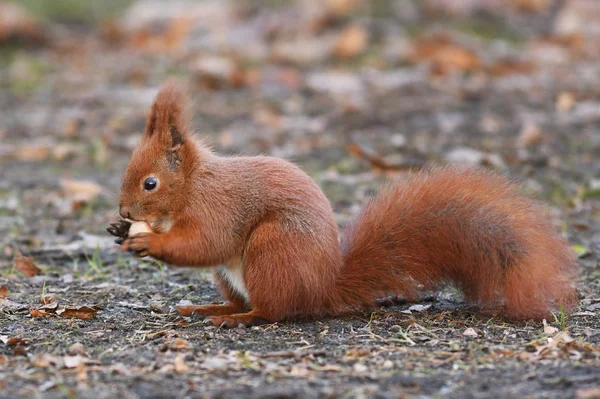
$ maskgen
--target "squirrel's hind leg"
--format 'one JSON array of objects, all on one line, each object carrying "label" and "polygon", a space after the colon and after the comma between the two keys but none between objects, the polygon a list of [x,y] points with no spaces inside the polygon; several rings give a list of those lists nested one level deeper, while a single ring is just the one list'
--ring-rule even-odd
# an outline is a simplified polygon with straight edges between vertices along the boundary
[{"label": "squirrel's hind leg", "polygon": [[186,317],[195,316],[217,316],[228,315],[245,311],[246,309],[239,304],[228,302],[224,304],[219,304],[215,303],[207,305],[181,305],[176,307],[178,312],[182,316]]},{"label": "squirrel's hind leg", "polygon": [[177,306],[177,310],[180,315],[185,317],[196,316],[222,316],[241,313],[250,311],[250,309],[246,302],[242,297],[232,290],[231,285],[225,281],[220,273],[216,272],[216,268],[213,272],[213,277],[216,285],[221,295],[226,301],[224,304],[216,303],[205,305],[187,305]]},{"label": "squirrel's hind leg", "polygon": [[271,324],[273,322],[269,320],[263,315],[259,312],[253,310],[247,313],[241,313],[218,316],[213,316],[206,319],[206,323],[219,327],[232,328],[242,325],[247,327],[267,324]]}]

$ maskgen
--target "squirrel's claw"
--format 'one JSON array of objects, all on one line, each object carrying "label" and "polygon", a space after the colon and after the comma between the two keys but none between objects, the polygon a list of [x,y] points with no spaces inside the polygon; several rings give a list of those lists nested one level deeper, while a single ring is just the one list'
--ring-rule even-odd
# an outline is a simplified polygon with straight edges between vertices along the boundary
[{"label": "squirrel's claw", "polygon": [[213,316],[209,317],[204,320],[204,324],[216,326],[220,328],[234,328],[243,325],[247,327],[254,326],[263,325],[273,323],[268,320],[260,315],[252,312],[247,313],[219,316]]}]

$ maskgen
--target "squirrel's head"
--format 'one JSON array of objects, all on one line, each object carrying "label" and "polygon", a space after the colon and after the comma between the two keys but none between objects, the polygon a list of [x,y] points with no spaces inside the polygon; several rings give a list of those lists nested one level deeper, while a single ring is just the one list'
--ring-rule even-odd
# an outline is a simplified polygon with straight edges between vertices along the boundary
[{"label": "squirrel's head", "polygon": [[120,196],[119,213],[123,218],[150,223],[155,228],[169,224],[185,202],[185,193],[191,189],[186,186],[186,178],[195,163],[195,144],[188,126],[187,99],[184,91],[172,82],[168,82],[161,89],[157,95],[151,109],[144,135],[134,152],[123,177]]}]

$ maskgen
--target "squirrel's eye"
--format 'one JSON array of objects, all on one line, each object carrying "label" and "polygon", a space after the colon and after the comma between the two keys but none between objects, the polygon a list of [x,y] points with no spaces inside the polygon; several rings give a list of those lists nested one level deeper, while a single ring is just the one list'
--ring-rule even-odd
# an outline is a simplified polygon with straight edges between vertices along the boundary
[{"label": "squirrel's eye", "polygon": [[158,180],[154,177],[148,177],[144,182],[144,189],[148,191],[150,191],[156,188]]}]

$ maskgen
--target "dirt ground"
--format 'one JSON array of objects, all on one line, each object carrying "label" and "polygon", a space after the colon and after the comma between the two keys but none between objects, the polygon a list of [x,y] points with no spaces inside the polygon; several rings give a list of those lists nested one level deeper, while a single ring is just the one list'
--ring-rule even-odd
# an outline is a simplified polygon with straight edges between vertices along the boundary
[{"label": "dirt ground", "polygon": [[[600,398],[600,36],[592,30],[600,11],[591,1],[551,1],[465,2],[445,0],[372,2],[367,5],[352,1],[134,2],[110,0],[118,8],[110,12],[82,2],[58,11],[28,0],[13,19],[0,20],[0,398],[165,398],[196,397],[227,398],[399,398],[422,397],[477,398]],[[425,165],[455,163],[491,168],[522,183],[524,193],[549,203],[558,229],[577,251],[583,274],[577,282],[581,306],[570,317],[558,312],[552,321],[517,323],[476,314],[451,287],[423,303],[384,307],[368,315],[227,330],[205,325],[201,319],[178,317],[175,304],[220,301],[208,271],[176,268],[122,254],[104,229],[117,215],[120,177],[144,128],[145,116],[157,89],[168,75],[186,82],[194,95],[195,129],[220,153],[268,154],[293,160],[316,179],[332,202],[341,227],[383,182]],[[39,271],[14,258],[21,254],[32,258]],[[0,3],[0,14],[8,15],[7,3]]]}]

